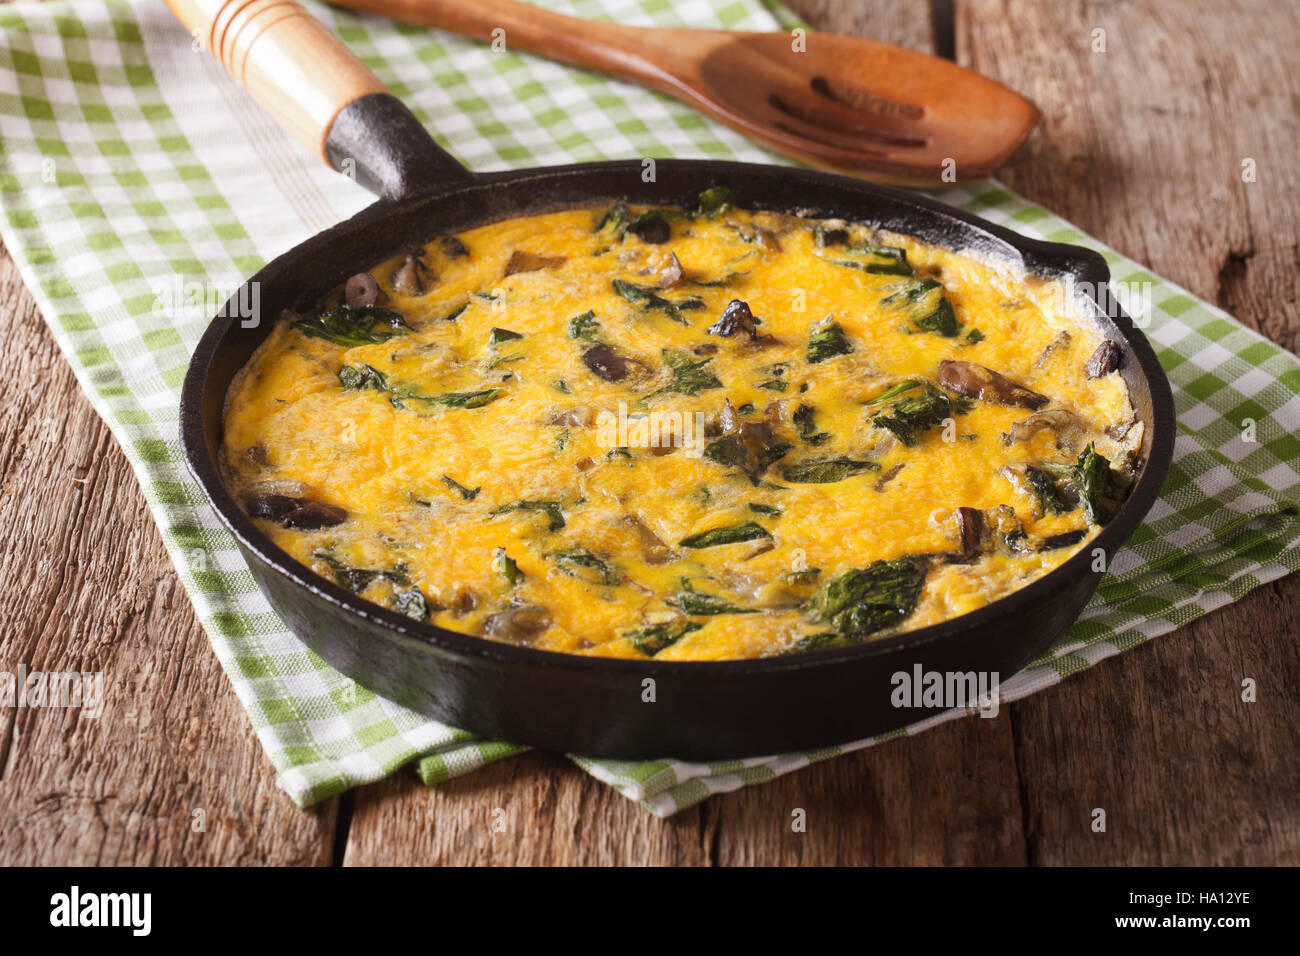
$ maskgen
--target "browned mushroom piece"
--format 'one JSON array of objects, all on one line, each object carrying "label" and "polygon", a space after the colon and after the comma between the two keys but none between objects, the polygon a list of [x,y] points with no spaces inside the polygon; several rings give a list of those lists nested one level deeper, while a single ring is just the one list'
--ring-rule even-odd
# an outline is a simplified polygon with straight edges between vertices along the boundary
[{"label": "browned mushroom piece", "polygon": [[778,610],[789,610],[805,606],[811,594],[807,588],[798,589],[785,581],[774,581],[767,584],[762,590],[756,602],[757,606],[765,609]]},{"label": "browned mushroom piece", "polygon": [[985,525],[983,512],[977,509],[968,507],[957,507],[956,512],[961,540],[961,548],[964,555],[971,558],[980,552],[984,535]]},{"label": "browned mushroom piece", "polygon": [[1137,418],[1131,418],[1126,421],[1118,423],[1108,426],[1105,430],[1105,434],[1116,441],[1122,441],[1127,438],[1129,433],[1137,423]]},{"label": "browned mushroom piece", "polygon": [[473,589],[466,587],[458,587],[449,608],[458,616],[471,612],[478,606],[478,594]]},{"label": "browned mushroom piece", "polygon": [[565,408],[557,408],[552,410],[545,419],[547,425],[563,427],[585,427],[591,424],[595,417],[590,407],[585,405],[576,405]]},{"label": "browned mushroom piece", "polygon": [[468,256],[469,252],[463,241],[454,236],[445,236],[439,241],[443,252],[448,258],[454,259]]},{"label": "browned mushroom piece", "polygon": [[508,276],[518,273],[536,271],[555,268],[561,265],[566,261],[566,257],[550,257],[531,252],[516,249],[512,254],[506,265],[504,275]]},{"label": "browned mushroom piece", "polygon": [[657,429],[652,429],[651,435],[652,439],[648,450],[652,457],[661,457],[672,454],[684,445],[685,438],[673,422],[662,423]]},{"label": "browned mushroom piece", "polygon": [[321,502],[307,502],[280,519],[283,526],[290,529],[311,530],[336,526],[347,519],[349,513],[341,507]]},{"label": "browned mushroom piece", "polygon": [[1033,364],[1033,368],[1040,368],[1056,352],[1066,347],[1072,339],[1071,335],[1068,331],[1062,330],[1057,332],[1053,338],[1036,359]]},{"label": "browned mushroom piece", "polygon": [[783,248],[779,239],[776,234],[769,230],[760,228],[758,232],[760,245],[767,251],[782,252]]},{"label": "browned mushroom piece", "polygon": [[676,552],[661,539],[638,517],[634,515],[624,515],[622,521],[636,536],[641,546],[642,555],[648,564],[657,566],[667,564],[676,559]]},{"label": "browned mushroom piece", "polygon": [[278,522],[297,509],[304,503],[303,500],[284,495],[268,494],[246,499],[245,508],[250,516]]},{"label": "browned mushroom piece", "polygon": [[1104,340],[1094,352],[1086,364],[1086,371],[1089,377],[1096,378],[1104,376],[1118,369],[1121,363],[1122,354],[1117,344],[1110,340]]},{"label": "browned mushroom piece", "polygon": [[1014,424],[1006,438],[1006,444],[1010,445],[1028,441],[1041,430],[1048,429],[1055,433],[1059,445],[1066,449],[1076,447],[1085,427],[1085,422],[1076,414],[1064,408],[1048,408],[1036,412],[1025,419]]},{"label": "browned mushroom piece", "polygon": [[628,230],[647,243],[654,244],[661,244],[667,242],[671,237],[671,227],[660,213],[650,213],[640,218]]},{"label": "browned mushroom piece", "polygon": [[621,382],[634,372],[642,368],[640,363],[623,355],[607,344],[599,343],[587,349],[583,355],[583,361],[587,368],[599,377],[610,382]]},{"label": "browned mushroom piece", "polygon": [[679,259],[675,253],[670,253],[667,264],[659,270],[659,280],[656,285],[659,289],[664,290],[674,288],[684,280],[684,271]]},{"label": "browned mushroom piece", "polygon": [[534,604],[523,604],[488,616],[484,623],[485,630],[490,636],[516,643],[525,644],[549,628],[552,622],[551,614],[545,607]]},{"label": "browned mushroom piece", "polygon": [[757,333],[757,324],[748,304],[741,300],[733,300],[727,305],[719,319],[707,329],[707,334],[728,337],[739,331],[746,333],[753,339]]},{"label": "browned mushroom piece", "polygon": [[878,477],[873,488],[877,492],[883,492],[887,484],[895,478],[906,466],[906,462],[899,462],[886,471]]},{"label": "browned mushroom piece", "polygon": [[425,281],[427,269],[417,255],[408,254],[400,268],[394,272],[391,282],[392,288],[396,291],[405,295],[423,295],[426,289]]},{"label": "browned mushroom piece", "polygon": [[764,414],[768,423],[774,426],[786,425],[790,423],[793,409],[797,404],[793,399],[779,399],[768,403],[764,410]]},{"label": "browned mushroom piece", "polygon": [[380,290],[377,282],[371,274],[364,272],[352,276],[347,281],[344,288],[344,299],[347,305],[360,308],[373,306],[379,303],[380,295]]},{"label": "browned mushroom piece", "polygon": [[944,387],[963,396],[997,404],[1025,407],[1036,410],[1051,401],[1047,397],[1018,384],[997,372],[975,363],[960,361],[944,361],[939,364],[938,377],[939,383]]},{"label": "browned mushroom piece", "polygon": [[718,416],[718,424],[722,435],[734,434],[740,431],[741,423],[739,416],[729,398],[724,398],[724,405]]}]

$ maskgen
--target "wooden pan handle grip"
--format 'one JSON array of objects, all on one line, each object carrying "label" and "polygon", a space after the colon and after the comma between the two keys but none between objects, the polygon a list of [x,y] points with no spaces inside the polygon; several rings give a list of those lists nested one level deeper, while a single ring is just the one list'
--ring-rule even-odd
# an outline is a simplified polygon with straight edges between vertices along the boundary
[{"label": "wooden pan handle grip", "polygon": [[387,92],[384,86],[342,43],[294,0],[165,0],[176,15],[263,108],[316,155],[329,162],[325,144],[337,115],[348,105],[365,96]]}]

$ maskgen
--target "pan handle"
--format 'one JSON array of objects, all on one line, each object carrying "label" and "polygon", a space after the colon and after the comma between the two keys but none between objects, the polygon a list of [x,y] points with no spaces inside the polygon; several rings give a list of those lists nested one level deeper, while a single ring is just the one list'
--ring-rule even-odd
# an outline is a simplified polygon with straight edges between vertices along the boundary
[{"label": "pan handle", "polygon": [[278,123],[328,164],[382,197],[398,198],[443,184],[469,181],[474,175],[438,146],[411,112],[332,34],[294,0],[166,0],[174,13],[202,44]]}]

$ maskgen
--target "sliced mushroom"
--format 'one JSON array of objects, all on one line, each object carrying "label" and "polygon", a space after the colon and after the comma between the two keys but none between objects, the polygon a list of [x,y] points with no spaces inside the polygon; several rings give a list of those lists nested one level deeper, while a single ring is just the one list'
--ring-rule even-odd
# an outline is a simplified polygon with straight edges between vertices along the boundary
[{"label": "sliced mushroom", "polygon": [[250,516],[278,522],[303,504],[302,500],[283,495],[269,494],[250,498],[245,503],[245,508]]},{"label": "sliced mushroom", "polygon": [[640,363],[623,355],[607,344],[599,343],[587,349],[583,355],[583,361],[587,368],[599,377],[610,382],[620,382],[643,367]]},{"label": "sliced mushroom", "polygon": [[984,521],[987,532],[1007,553],[1022,553],[1029,550],[1028,538],[1023,529],[1023,524],[1012,507],[1008,505],[1001,505],[984,512]]},{"label": "sliced mushroom", "polygon": [[551,614],[545,607],[533,604],[523,604],[488,616],[484,623],[485,630],[490,636],[515,643],[525,644],[549,628],[552,622]]},{"label": "sliced mushroom", "polygon": [[1038,411],[1022,421],[1015,423],[1007,435],[1006,444],[1010,445],[1028,441],[1041,430],[1046,429],[1053,431],[1057,438],[1058,446],[1064,449],[1072,449],[1077,447],[1079,439],[1085,428],[1084,421],[1076,414],[1063,408],[1051,408]]},{"label": "sliced mushroom", "polygon": [[1124,440],[1137,422],[1137,418],[1130,418],[1129,420],[1108,426],[1104,431],[1108,436],[1118,442]]},{"label": "sliced mushroom", "polygon": [[1053,550],[1074,545],[1080,542],[1088,534],[1086,530],[1081,529],[1057,534],[1046,537],[1039,544],[1037,550],[1042,551]]},{"label": "sliced mushroom", "polygon": [[758,599],[763,589],[768,583],[766,579],[750,573],[737,571],[726,568],[719,575],[720,582],[725,589],[734,593],[747,602],[752,602]]},{"label": "sliced mushroom", "polygon": [[638,517],[634,515],[624,515],[621,522],[635,534],[641,546],[642,556],[648,564],[657,566],[667,564],[676,559],[676,552],[664,542]]},{"label": "sliced mushroom", "polygon": [[723,408],[719,414],[718,423],[722,435],[737,434],[741,429],[741,422],[739,416],[729,398],[725,398]]},{"label": "sliced mushroom", "polygon": [[370,273],[363,272],[352,276],[347,280],[344,290],[344,298],[347,305],[360,308],[374,306],[379,302],[380,290],[377,282]]},{"label": "sliced mushroom", "polygon": [[768,403],[764,410],[766,420],[772,425],[785,425],[790,423],[793,409],[798,405],[793,399],[779,399]]},{"label": "sliced mushroom", "polygon": [[681,283],[684,277],[684,271],[676,253],[670,253],[667,264],[660,270],[657,288],[664,290],[673,288]]},{"label": "sliced mushroom", "polygon": [[1022,386],[997,372],[975,363],[960,361],[944,361],[939,364],[938,379],[942,386],[961,395],[990,403],[1038,409],[1050,402],[1047,397]]},{"label": "sliced mushroom", "polygon": [[278,494],[264,494],[247,499],[244,506],[251,516],[277,522],[290,529],[311,530],[338,525],[347,519],[348,512],[340,507],[320,502]]},{"label": "sliced mushroom", "polygon": [[973,557],[981,551],[985,530],[984,513],[977,509],[963,506],[956,509],[955,514],[957,519],[960,535],[962,553],[968,557]]},{"label": "sliced mushroom", "polygon": [[280,519],[283,526],[290,529],[311,530],[336,526],[347,519],[349,513],[341,507],[321,502],[307,502]]},{"label": "sliced mushroom", "polygon": [[718,320],[708,328],[707,333],[713,335],[729,337],[740,331],[749,335],[751,339],[757,335],[757,324],[748,304],[741,300],[736,299],[731,301],[726,307]]},{"label": "sliced mushroom", "polygon": [[405,295],[423,295],[426,289],[425,280],[427,269],[419,258],[415,254],[410,254],[405,257],[403,264],[393,275],[391,282],[392,288],[396,291]]},{"label": "sliced mushroom", "polygon": [[761,608],[775,610],[787,610],[801,607],[805,605],[810,595],[807,589],[797,589],[784,581],[773,581],[764,586],[755,604]]},{"label": "sliced mushroom", "polygon": [[1122,354],[1117,344],[1110,340],[1104,340],[1094,352],[1086,364],[1086,371],[1089,377],[1098,378],[1106,375],[1118,369],[1122,359]]},{"label": "sliced mushroom", "polygon": [[668,241],[671,237],[671,227],[662,215],[656,213],[644,217],[629,229],[644,242],[654,244],[661,244]]},{"label": "sliced mushroom", "polygon": [[875,482],[874,489],[877,492],[883,492],[887,484],[901,472],[906,466],[906,462],[901,462],[896,464],[879,476]]},{"label": "sliced mushroom", "polygon": [[546,424],[553,426],[574,427],[585,427],[591,424],[594,416],[590,407],[583,405],[578,405],[567,408],[553,410],[546,419]]},{"label": "sliced mushroom", "polygon": [[778,253],[782,251],[782,246],[776,234],[767,229],[759,228],[757,231],[758,242],[765,250]]},{"label": "sliced mushroom", "polygon": [[452,259],[464,257],[469,255],[468,249],[460,239],[454,236],[445,236],[440,241],[442,250],[445,255]]},{"label": "sliced mushroom", "polygon": [[1071,334],[1067,331],[1061,329],[1053,338],[1040,354],[1033,364],[1033,368],[1039,368],[1057,351],[1067,346],[1071,339]]},{"label": "sliced mushroom", "polygon": [[459,616],[473,611],[478,605],[478,594],[473,589],[466,587],[458,587],[449,607],[452,611]]},{"label": "sliced mushroom", "polygon": [[512,254],[506,265],[504,275],[508,276],[518,273],[536,271],[555,268],[561,265],[566,261],[566,257],[550,257],[531,252],[516,249]]},{"label": "sliced mushroom", "polygon": [[670,419],[661,422],[651,428],[651,442],[649,448],[650,454],[655,457],[662,457],[673,453],[685,445],[686,439],[679,428],[678,423]]}]

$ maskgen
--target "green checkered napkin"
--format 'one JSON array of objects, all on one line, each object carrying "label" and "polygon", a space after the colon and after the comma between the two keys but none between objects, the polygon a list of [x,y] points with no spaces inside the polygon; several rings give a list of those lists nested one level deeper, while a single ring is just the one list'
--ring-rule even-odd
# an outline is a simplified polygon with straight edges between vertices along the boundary
[{"label": "green checkered napkin", "polygon": [[[182,467],[177,440],[177,396],[192,348],[226,294],[267,260],[371,201],[359,187],[321,167],[283,133],[199,50],[159,0],[86,1],[0,6],[0,233],[87,395],[127,453],[215,650],[293,800],[305,806],[416,761],[421,778],[432,784],[520,750],[435,723],[372,694],[334,671],[297,641],[265,603],[236,550]],[[1098,247],[1123,285],[1149,283],[1150,307],[1138,312],[1174,385],[1179,424],[1174,465],[1162,498],[1122,552],[1079,622],[1040,661],[1001,684],[1002,700],[1017,700],[1130,647],[1180,626],[1299,566],[1300,360],[993,182],[943,192],[941,199],[1029,235]],[[479,170],[626,157],[675,156],[776,162],[772,156],[678,104],[634,87],[513,53],[494,54],[468,41],[318,6],[312,7],[466,165]],[[665,816],[702,799],[961,715],[953,711],[883,737],[811,753],[696,765],[667,760],[633,763],[575,758],[579,766]],[[630,23],[775,30],[793,23],[788,13],[755,0],[547,0],[558,10]]]}]

